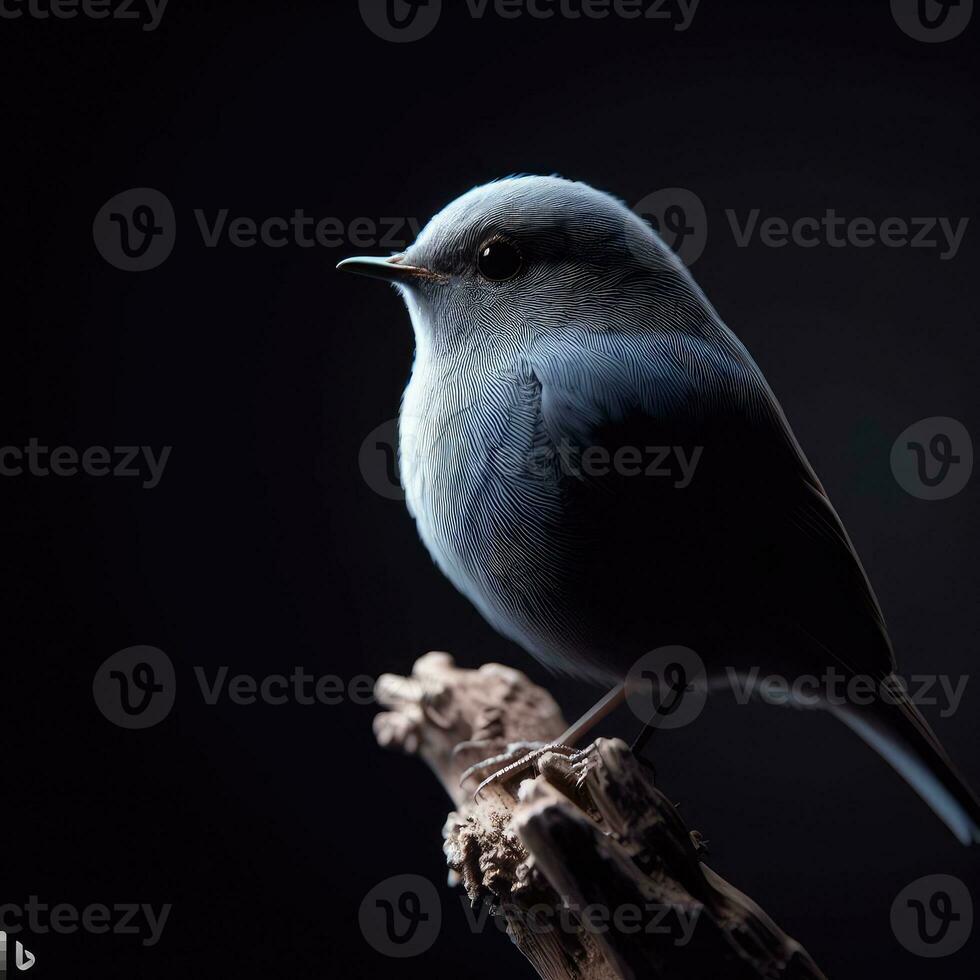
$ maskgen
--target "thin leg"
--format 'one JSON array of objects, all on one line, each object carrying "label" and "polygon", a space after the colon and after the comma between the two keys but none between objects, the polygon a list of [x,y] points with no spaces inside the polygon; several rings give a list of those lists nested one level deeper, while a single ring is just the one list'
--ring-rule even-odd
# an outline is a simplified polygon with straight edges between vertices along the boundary
[{"label": "thin leg", "polygon": [[[516,761],[504,766],[482,781],[474,795],[474,799],[488,786],[519,771],[531,768],[538,757],[548,751],[557,751],[571,758],[575,756],[574,744],[625,701],[625,684],[619,684],[609,692],[605,696],[574,724],[554,743],[537,748]],[[471,768],[461,777],[461,784],[478,768],[482,767],[482,763]]]},{"label": "thin leg", "polygon": [[573,746],[584,735],[588,732],[623,703],[626,696],[626,689],[625,684],[619,684],[609,692],[559,738],[558,743]]},{"label": "thin leg", "polygon": [[631,748],[632,753],[637,757],[641,757],[652,736],[656,731],[656,725],[648,721],[633,742]]}]

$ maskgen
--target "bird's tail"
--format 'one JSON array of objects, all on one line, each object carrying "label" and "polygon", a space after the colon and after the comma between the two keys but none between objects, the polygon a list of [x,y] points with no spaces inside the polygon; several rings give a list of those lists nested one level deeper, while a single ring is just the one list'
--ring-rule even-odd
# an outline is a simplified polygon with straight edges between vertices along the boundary
[{"label": "bird's tail", "polygon": [[852,704],[832,706],[831,710],[901,774],[965,846],[980,842],[980,803],[958,773],[936,737],[898,680],[893,675],[885,680],[890,697],[877,698],[873,704],[862,706]]}]

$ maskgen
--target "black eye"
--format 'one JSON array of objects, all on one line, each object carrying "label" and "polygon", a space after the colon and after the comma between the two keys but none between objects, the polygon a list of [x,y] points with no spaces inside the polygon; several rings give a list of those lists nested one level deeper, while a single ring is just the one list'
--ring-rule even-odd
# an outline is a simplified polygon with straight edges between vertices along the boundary
[{"label": "black eye", "polygon": [[488,280],[498,282],[513,278],[521,269],[523,261],[520,253],[514,245],[505,239],[495,239],[480,247],[476,263],[480,272]]}]

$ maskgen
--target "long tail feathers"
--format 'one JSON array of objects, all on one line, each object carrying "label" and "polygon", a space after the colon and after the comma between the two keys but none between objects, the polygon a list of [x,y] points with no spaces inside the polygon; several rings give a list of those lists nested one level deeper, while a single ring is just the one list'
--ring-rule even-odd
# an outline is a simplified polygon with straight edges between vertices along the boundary
[{"label": "long tail feathers", "polygon": [[899,773],[919,794],[964,845],[980,842],[980,803],[958,773],[923,717],[909,699],[898,681],[889,685],[894,695],[888,700],[877,699],[871,706],[850,705],[830,707],[833,712],[896,769]]}]

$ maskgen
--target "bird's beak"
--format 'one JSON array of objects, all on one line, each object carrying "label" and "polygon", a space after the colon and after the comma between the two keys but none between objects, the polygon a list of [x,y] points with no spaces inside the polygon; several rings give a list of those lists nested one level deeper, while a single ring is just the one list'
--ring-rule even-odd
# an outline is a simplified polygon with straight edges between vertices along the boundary
[{"label": "bird's beak", "polygon": [[425,278],[435,278],[435,274],[422,267],[405,264],[403,255],[399,254],[388,257],[354,257],[343,260],[335,267],[339,270],[392,282],[405,282]]}]

